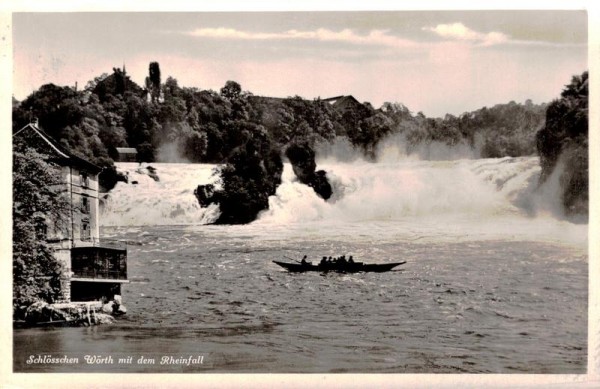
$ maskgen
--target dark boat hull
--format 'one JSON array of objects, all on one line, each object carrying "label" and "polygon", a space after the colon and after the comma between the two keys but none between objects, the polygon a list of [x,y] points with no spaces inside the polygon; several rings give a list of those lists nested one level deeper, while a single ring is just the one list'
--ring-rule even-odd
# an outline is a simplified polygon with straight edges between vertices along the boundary
[{"label": "dark boat hull", "polygon": [[310,271],[327,272],[358,273],[356,272],[387,272],[400,265],[406,263],[406,261],[394,263],[378,264],[365,264],[361,262],[353,263],[347,263],[343,265],[337,264],[314,265],[309,263],[302,264],[298,263],[291,263],[276,261],[273,262],[291,272],[306,272]]}]

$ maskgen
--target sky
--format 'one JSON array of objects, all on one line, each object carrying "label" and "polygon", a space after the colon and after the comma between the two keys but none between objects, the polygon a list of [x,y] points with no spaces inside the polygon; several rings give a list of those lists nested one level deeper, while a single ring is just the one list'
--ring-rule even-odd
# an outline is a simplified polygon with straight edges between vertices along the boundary
[{"label": "sky", "polygon": [[452,11],[318,12],[126,13],[13,13],[13,95],[20,101],[45,83],[83,87],[94,78],[124,65],[133,80],[143,86],[150,62],[159,62],[163,81],[169,76],[178,80],[180,86],[218,90],[229,80],[238,81],[243,89],[256,95],[283,97],[298,95],[308,99],[350,95],[379,107],[385,102],[403,103],[415,114],[420,111],[429,116],[455,115],[508,101],[542,103],[557,98],[572,76],[587,70],[587,16],[585,11]]}]

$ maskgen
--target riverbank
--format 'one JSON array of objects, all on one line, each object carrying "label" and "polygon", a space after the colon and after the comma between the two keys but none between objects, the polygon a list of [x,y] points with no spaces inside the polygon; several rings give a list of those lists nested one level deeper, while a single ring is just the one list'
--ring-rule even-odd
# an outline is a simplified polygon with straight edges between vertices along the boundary
[{"label": "riverbank", "polygon": [[114,316],[125,314],[127,309],[120,303],[120,297],[105,304],[100,301],[78,302],[70,302],[49,304],[40,300],[26,308],[21,315],[17,315],[17,319],[13,321],[13,328],[48,327],[60,326],[67,327],[76,327],[89,326],[103,324],[112,324],[115,320]]}]

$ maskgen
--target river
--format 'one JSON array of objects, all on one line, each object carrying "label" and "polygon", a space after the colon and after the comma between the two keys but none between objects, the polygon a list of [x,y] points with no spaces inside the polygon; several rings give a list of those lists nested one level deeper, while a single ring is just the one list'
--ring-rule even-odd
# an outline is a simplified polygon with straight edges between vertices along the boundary
[{"label": "river", "polygon": [[[130,184],[119,183],[103,202],[101,234],[105,237],[128,240],[128,283],[123,287],[123,300],[129,311],[112,326],[14,330],[14,369],[19,372],[236,372],[259,373],[585,373],[587,364],[587,307],[588,285],[587,225],[566,220],[557,209],[557,176],[538,189],[539,163],[536,157],[517,158],[434,161],[406,158],[378,162],[321,160],[318,167],[327,171],[336,194],[326,203],[309,188],[294,181],[290,165],[285,166],[282,185],[259,220],[246,226],[210,226],[219,209],[200,209],[192,193],[197,184],[215,181],[211,165],[152,164],[161,180],[156,182],[135,164],[117,164],[130,175]],[[271,261],[306,256],[311,260],[344,254],[366,262],[408,261],[399,270],[386,273],[328,274],[289,274]],[[31,355],[80,357],[87,355],[110,356],[116,361],[104,364],[26,364]],[[202,356],[202,363],[159,364],[163,355],[178,358]],[[136,363],[140,357],[156,360],[154,364]],[[116,363],[127,356],[135,357],[133,363]]]}]

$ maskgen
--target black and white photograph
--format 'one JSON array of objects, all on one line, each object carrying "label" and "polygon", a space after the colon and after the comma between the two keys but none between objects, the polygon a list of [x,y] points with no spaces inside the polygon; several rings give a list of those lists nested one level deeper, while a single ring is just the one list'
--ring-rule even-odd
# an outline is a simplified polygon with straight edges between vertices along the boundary
[{"label": "black and white photograph", "polygon": [[83,11],[15,11],[10,14],[12,81],[11,123],[12,195],[12,248],[2,252],[12,252],[12,351],[9,368],[18,378],[33,373],[163,373],[179,373],[196,380],[203,374],[297,374],[327,377],[329,384],[349,376],[444,375],[495,375],[497,386],[518,376],[555,376],[547,382],[584,382],[590,372],[589,253],[590,199],[589,26],[587,9],[469,10],[298,10],[150,12]]}]

